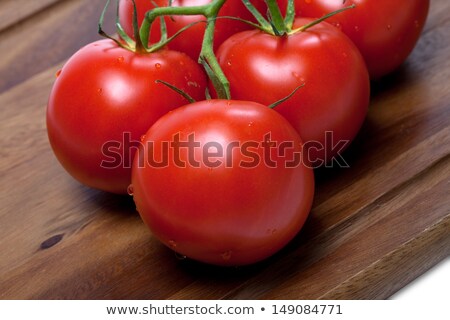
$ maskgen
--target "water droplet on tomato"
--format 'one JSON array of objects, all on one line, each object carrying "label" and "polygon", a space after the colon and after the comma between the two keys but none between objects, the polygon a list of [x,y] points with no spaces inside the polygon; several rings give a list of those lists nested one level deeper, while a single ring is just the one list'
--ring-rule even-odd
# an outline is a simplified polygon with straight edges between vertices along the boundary
[{"label": "water droplet on tomato", "polygon": [[227,65],[230,66],[232,65],[231,61],[227,61]]},{"label": "water droplet on tomato", "polygon": [[248,127],[252,127],[254,123],[255,122],[250,122],[248,125]]},{"label": "water droplet on tomato", "polygon": [[388,30],[391,30],[392,26],[393,25],[388,24],[387,27]]},{"label": "water droplet on tomato", "polygon": [[179,63],[182,67],[183,66],[185,65],[184,61],[180,60]]},{"label": "water droplet on tomato", "polygon": [[145,134],[140,137],[140,141],[142,142],[146,139],[146,135]]},{"label": "water droplet on tomato", "polygon": [[160,69],[161,68],[161,64],[160,63],[156,63],[155,66],[156,69]]},{"label": "water droplet on tomato", "polygon": [[312,1],[313,0],[305,0],[305,3],[310,4]]},{"label": "water droplet on tomato", "polygon": [[97,91],[100,95],[103,91],[103,89],[102,88],[98,88]]},{"label": "water droplet on tomato", "polygon": [[63,70],[58,70],[56,73],[56,78],[57,78],[61,75],[62,71]]},{"label": "water droplet on tomato", "polygon": [[171,248],[176,248],[177,247],[177,243],[173,240],[170,240],[168,243]]},{"label": "water droplet on tomato", "polygon": [[223,253],[222,252],[221,256],[224,261],[229,261],[231,259],[232,255],[232,251],[227,251]]},{"label": "water droplet on tomato", "polygon": [[337,22],[332,22],[332,23],[336,28],[341,29],[342,29],[342,27],[341,23]]},{"label": "water droplet on tomato", "polygon": [[132,184],[130,184],[127,189],[127,191],[128,195],[133,196],[134,194],[134,188]]},{"label": "water droplet on tomato", "polygon": [[184,260],[188,258],[184,255],[178,254],[180,253],[175,252],[175,257],[179,260]]},{"label": "water droplet on tomato", "polygon": [[119,56],[117,59],[118,62],[120,63],[124,62],[125,58],[123,56]]},{"label": "water droplet on tomato", "polygon": [[298,73],[296,72],[292,72],[292,76],[297,79],[301,78],[300,77]]},{"label": "water droplet on tomato", "polygon": [[359,26],[355,26],[354,28],[357,33],[360,29],[360,27]]}]

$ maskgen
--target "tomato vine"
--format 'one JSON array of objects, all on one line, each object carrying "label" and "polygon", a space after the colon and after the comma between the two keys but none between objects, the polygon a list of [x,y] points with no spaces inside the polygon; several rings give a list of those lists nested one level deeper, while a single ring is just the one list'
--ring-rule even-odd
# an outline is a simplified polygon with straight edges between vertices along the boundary
[{"label": "tomato vine", "polygon": [[206,19],[206,28],[203,40],[202,48],[200,53],[199,62],[202,64],[215,87],[219,98],[229,99],[231,98],[230,94],[229,83],[219,65],[213,49],[214,33],[215,26],[218,14],[225,2],[225,0],[214,0],[209,4],[200,6],[184,7],[175,7],[171,6],[167,7],[158,7],[146,13],[145,17],[140,29],[140,38],[145,48],[146,47],[149,39],[150,28],[155,19],[161,16],[172,15],[203,15]]}]

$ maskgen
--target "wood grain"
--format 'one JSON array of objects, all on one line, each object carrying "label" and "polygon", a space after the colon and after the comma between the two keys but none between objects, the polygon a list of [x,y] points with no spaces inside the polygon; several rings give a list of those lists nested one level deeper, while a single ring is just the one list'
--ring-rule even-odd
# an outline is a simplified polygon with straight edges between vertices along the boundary
[{"label": "wood grain", "polygon": [[40,11],[42,11],[46,9],[53,4],[54,4],[61,0],[41,0],[37,1],[23,0],[2,0],[0,3],[0,32],[7,28],[28,18]]},{"label": "wood grain", "polygon": [[[5,299],[385,299],[450,254],[450,84],[450,42],[448,38],[450,1],[433,0],[429,19],[424,33],[416,49],[402,68],[379,83],[374,83],[371,106],[368,118],[357,139],[345,155],[350,169],[324,169],[317,171],[317,194],[311,215],[304,229],[285,249],[266,261],[250,267],[224,269],[179,259],[152,237],[135,211],[132,199],[107,194],[81,186],[65,173],[54,157],[47,141],[45,125],[45,110],[48,95],[61,61],[90,39],[95,37],[95,27],[82,27],[76,31],[62,28],[63,21],[96,22],[94,11],[101,10],[101,1],[74,0],[54,1],[49,0],[12,19],[0,31],[0,45],[13,48],[0,62],[0,157],[0,174],[2,190],[0,196],[0,298]],[[56,49],[40,45],[38,40],[43,30],[49,28],[58,30]],[[17,37],[30,33],[37,41],[11,46]],[[13,3],[6,1],[0,4],[0,18],[15,7]],[[14,57],[25,57],[23,65],[14,62]],[[37,53],[34,57],[28,54],[30,48]]]},{"label": "wood grain", "polygon": [[[66,59],[82,46],[100,38],[97,34],[97,26],[100,15],[105,3],[105,0],[21,0],[5,1],[0,2],[0,22],[3,16],[3,29],[0,24],[0,50],[1,54],[0,71],[0,92],[6,90],[36,74]],[[108,10],[107,19],[113,22],[114,9]],[[112,23],[108,23],[106,30],[110,30]]]}]

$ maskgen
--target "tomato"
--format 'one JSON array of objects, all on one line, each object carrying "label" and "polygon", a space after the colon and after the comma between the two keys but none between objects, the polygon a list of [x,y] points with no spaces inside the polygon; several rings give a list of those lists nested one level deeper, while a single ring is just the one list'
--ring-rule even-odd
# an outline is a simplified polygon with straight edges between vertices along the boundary
[{"label": "tomato", "polygon": [[372,79],[377,79],[389,73],[398,67],[404,62],[415,46],[425,23],[429,8],[429,0],[345,0],[296,0],[296,11],[300,16],[311,17],[320,17],[325,14],[356,3],[356,8],[336,15],[327,20],[340,28],[346,35],[350,37],[361,52],[365,60]]},{"label": "tomato", "polygon": [[[222,44],[217,53],[218,60],[230,83],[232,99],[251,100],[267,105],[275,102],[291,94],[297,87],[304,85],[291,98],[277,106],[275,110],[284,116],[300,134],[303,140],[308,146],[308,157],[312,166],[320,166],[338,156],[341,152],[357,134],[364,120],[368,109],[370,90],[368,73],[361,55],[351,41],[341,32],[325,21],[304,31],[287,36],[277,37],[258,30],[246,31],[234,35]],[[297,19],[293,27],[300,27],[312,21],[311,19]]]},{"label": "tomato", "polygon": [[180,254],[196,260],[212,264],[228,266],[246,265],[267,258],[285,246],[301,229],[310,210],[314,191],[314,180],[312,170],[299,161],[302,150],[301,140],[297,133],[282,116],[265,106],[252,102],[220,100],[209,100],[178,108],[158,120],[147,133],[133,164],[132,181],[134,200],[141,216],[154,235],[167,246]]},{"label": "tomato", "polygon": [[119,47],[112,40],[102,40],[87,45],[71,57],[59,73],[50,95],[47,112],[47,125],[49,140],[58,159],[66,170],[79,181],[88,186],[115,193],[125,193],[131,181],[131,160],[136,148],[136,143],[154,122],[167,112],[186,103],[185,99],[161,83],[155,83],[155,80],[163,80],[184,90],[195,99],[202,99],[206,85],[206,78],[198,64],[182,53],[166,50],[150,54],[138,54]]},{"label": "tomato", "polygon": [[[206,24],[201,23],[191,27],[168,45],[171,49],[187,53],[192,59],[197,60],[199,56]],[[215,49],[232,34],[252,28],[244,23],[239,21],[228,19],[217,19],[216,26],[214,35],[215,39]],[[231,16],[253,21],[253,17],[243,4],[241,0],[227,0],[220,11],[219,16]],[[193,15],[195,16],[173,16],[165,19],[169,36],[174,35],[177,31],[191,23],[206,20],[203,16]],[[133,34],[132,22],[133,10],[133,4],[131,0],[120,0],[119,17],[124,29],[129,36]],[[146,12],[154,8],[151,0],[135,0],[138,14],[138,21],[141,23]],[[172,6],[195,6],[208,4],[212,0],[174,0]],[[160,22],[158,18],[152,27],[152,31],[150,37],[152,43],[160,41]],[[252,3],[258,8],[265,8],[264,0],[252,0]],[[155,2],[159,7],[168,6],[168,0],[157,0]]]}]

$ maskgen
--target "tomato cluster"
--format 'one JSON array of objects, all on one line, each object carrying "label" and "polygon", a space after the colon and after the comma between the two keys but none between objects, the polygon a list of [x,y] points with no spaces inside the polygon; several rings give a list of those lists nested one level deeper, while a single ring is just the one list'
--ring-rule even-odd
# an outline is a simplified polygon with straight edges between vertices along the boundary
[{"label": "tomato cluster", "polygon": [[[245,265],[263,260],[284,247],[302,228],[312,206],[314,191],[314,168],[333,164],[357,134],[366,116],[370,97],[370,78],[378,78],[393,70],[404,61],[416,42],[425,21],[429,0],[405,0],[401,11],[398,2],[373,0],[346,1],[282,1],[278,1],[204,0],[175,1],[168,7],[169,1],[121,0],[119,4],[120,39],[101,40],[87,45],[71,57],[59,72],[49,99],[47,111],[47,126],[50,143],[59,162],[75,179],[88,186],[110,192],[133,195],[138,212],[155,237],[178,253],[196,260],[217,265]],[[144,28],[150,17],[143,14],[154,8],[184,13],[155,20],[150,29]],[[216,40],[212,60],[203,61],[203,52],[214,36]],[[356,7],[325,17],[321,17],[354,2]],[[164,41],[193,22],[198,22],[168,41]],[[215,26],[214,35],[208,35],[204,25]],[[268,9],[270,21],[262,17]],[[294,19],[294,2],[299,16]],[[214,8],[220,8],[210,20]]]}]

